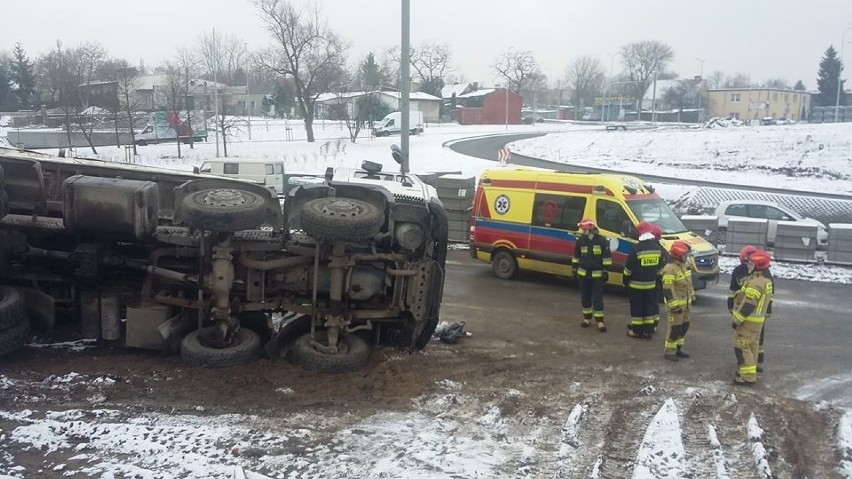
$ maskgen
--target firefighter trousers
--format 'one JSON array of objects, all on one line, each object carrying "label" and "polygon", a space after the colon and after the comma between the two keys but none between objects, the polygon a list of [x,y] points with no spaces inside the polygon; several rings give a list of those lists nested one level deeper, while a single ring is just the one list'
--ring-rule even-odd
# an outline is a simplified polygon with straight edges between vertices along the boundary
[{"label": "firefighter trousers", "polygon": [[737,327],[734,336],[734,350],[737,361],[740,380],[744,382],[756,382],[757,378],[757,360],[759,353],[760,335],[763,328],[763,323],[745,321]]},{"label": "firefighter trousers", "polygon": [[594,317],[595,321],[604,322],[603,287],[603,282],[602,278],[593,278],[589,276],[579,277],[579,286],[581,297],[582,311],[584,320],[589,320]]},{"label": "firefighter trousers", "polygon": [[673,355],[685,345],[685,337],[690,325],[690,310],[689,306],[685,306],[677,313],[669,311],[667,317],[667,333],[665,339],[664,346],[666,355]]},{"label": "firefighter trousers", "polygon": [[659,304],[657,300],[657,294],[655,288],[650,290],[629,288],[628,293],[630,308],[630,314],[631,318],[630,327],[635,334],[641,336],[650,336],[654,331],[655,325],[659,320]]}]

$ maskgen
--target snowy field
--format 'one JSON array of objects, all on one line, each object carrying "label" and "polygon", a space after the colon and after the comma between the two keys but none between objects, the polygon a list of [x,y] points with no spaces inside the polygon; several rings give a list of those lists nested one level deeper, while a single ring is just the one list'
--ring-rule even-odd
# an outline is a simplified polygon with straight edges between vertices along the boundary
[{"label": "snowy field", "polygon": [[564,163],[678,178],[748,186],[755,185],[803,191],[822,191],[852,195],[852,123],[839,124],[804,124],[781,126],[739,127],[707,129],[678,128],[663,128],[647,130],[568,132],[514,142],[509,146],[512,151],[525,155]]}]

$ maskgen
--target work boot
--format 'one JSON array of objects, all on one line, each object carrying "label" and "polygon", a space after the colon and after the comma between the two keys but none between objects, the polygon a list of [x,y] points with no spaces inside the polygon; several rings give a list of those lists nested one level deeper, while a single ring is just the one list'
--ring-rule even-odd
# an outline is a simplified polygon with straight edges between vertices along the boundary
[{"label": "work boot", "polygon": [[679,360],[677,356],[672,354],[664,354],[664,359],[675,362],[678,362]]},{"label": "work boot", "polygon": [[598,321],[597,323],[597,327],[598,331],[602,333],[607,331],[607,328],[603,321]]},{"label": "work boot", "polygon": [[751,382],[743,380],[742,378],[738,376],[734,379],[732,383],[735,385],[742,386],[750,386],[750,387],[755,385],[755,382]]},{"label": "work boot", "polygon": [[627,334],[628,337],[640,339],[644,339],[646,335],[638,334],[632,329],[628,329]]},{"label": "work boot", "polygon": [[679,346],[675,354],[677,358],[688,358],[691,356],[690,355],[682,351],[680,347]]},{"label": "work boot", "polygon": [[759,373],[763,373],[764,371],[763,365],[759,364],[757,366],[757,372]]},{"label": "work boot", "polygon": [[581,327],[586,328],[590,326],[591,324],[591,319],[583,319],[583,320],[581,323]]}]

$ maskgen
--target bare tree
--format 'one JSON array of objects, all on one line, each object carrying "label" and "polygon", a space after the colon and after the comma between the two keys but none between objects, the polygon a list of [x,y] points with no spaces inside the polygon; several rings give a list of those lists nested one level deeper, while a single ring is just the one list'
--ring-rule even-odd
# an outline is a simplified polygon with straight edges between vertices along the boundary
[{"label": "bare tree", "polygon": [[[184,123],[181,118],[181,113],[184,107],[186,92],[185,86],[186,82],[184,78],[183,69],[178,65],[174,63],[167,63],[163,69],[167,78],[165,84],[159,91],[162,96],[162,103],[166,106],[168,111],[167,118],[167,123],[174,129],[176,134],[177,152],[178,158],[182,158],[181,149],[181,143],[184,141],[185,133]],[[191,130],[188,136],[192,136]]]},{"label": "bare tree", "polygon": [[570,63],[565,73],[565,82],[572,91],[575,104],[578,107],[583,107],[592,102],[597,93],[601,91],[605,76],[600,61],[595,58],[587,56],[583,56],[575,59]]},{"label": "bare tree", "polygon": [[[201,37],[198,50],[201,63],[209,76],[215,79],[213,86],[216,90],[216,95],[218,103],[218,116],[214,116],[214,124],[223,142],[224,157],[228,157],[227,142],[234,130],[238,129],[246,120],[240,117],[234,116],[235,110],[231,91],[222,82],[226,85],[235,82],[238,71],[242,71],[245,61],[246,50],[244,42],[232,36],[220,37],[212,33]],[[184,63],[191,61],[185,58]]]},{"label": "bare tree", "polygon": [[539,81],[542,76],[540,69],[535,59],[530,51],[516,51],[512,48],[502,53],[495,61],[492,68],[498,75],[501,79],[505,80],[509,89],[514,92],[520,94],[524,91],[529,89],[534,81]]},{"label": "bare tree", "polygon": [[191,94],[190,83],[193,79],[199,64],[198,58],[190,49],[184,48],[180,48],[175,59],[176,64],[175,66],[181,70],[182,77],[184,81],[184,91],[186,96],[184,103],[186,114],[187,125],[190,131],[189,140],[190,149],[194,149],[195,134],[193,124],[192,111],[195,107],[195,98]]},{"label": "bare tree", "polygon": [[790,86],[786,79],[780,78],[772,78],[765,81],[763,85],[767,88],[780,89],[790,89]]},{"label": "bare tree", "polygon": [[[419,90],[440,97],[447,77],[451,72],[451,50],[447,44],[425,43],[411,48],[410,53],[410,64],[421,85]],[[395,47],[389,52],[394,61],[398,64],[400,60],[400,47]]]},{"label": "bare tree", "polygon": [[677,121],[680,122],[682,113],[685,108],[696,106],[699,93],[699,83],[692,79],[678,80],[676,84],[662,93],[663,100],[667,103],[678,107],[678,117]]},{"label": "bare tree", "polygon": [[632,83],[628,89],[636,102],[637,109],[641,110],[641,102],[655,74],[662,74],[674,56],[672,49],[669,45],[659,41],[646,40],[627,44],[621,48],[620,55],[627,74]]},{"label": "bare tree", "polygon": [[91,101],[91,83],[96,80],[96,72],[100,71],[107,57],[105,49],[98,43],[90,42],[68,52],[68,59],[70,63],[71,73],[78,83],[76,90],[78,96],[79,108],[75,117],[75,121],[82,132],[93,153],[98,154],[92,140],[92,132],[96,123],[95,118],[96,108]]},{"label": "bare tree", "polygon": [[301,8],[286,0],[254,0],[266,29],[273,36],[274,46],[259,56],[259,61],[263,68],[293,78],[296,89],[296,98],[303,115],[308,142],[314,142],[313,124],[317,97],[322,93],[336,90],[342,84],[347,45],[337,34],[331,31],[315,6]]},{"label": "bare tree", "polygon": [[737,73],[733,76],[725,78],[724,87],[727,88],[746,88],[752,86],[752,82],[750,76],[747,74],[741,73]]},{"label": "bare tree", "polygon": [[708,76],[705,80],[706,85],[708,89],[718,89],[723,87],[725,80],[725,76],[722,71],[716,70]]},{"label": "bare tree", "polygon": [[136,94],[141,85],[138,70],[133,66],[129,65],[126,60],[120,60],[116,62],[113,78],[117,85],[116,87],[120,108],[126,116],[127,123],[129,128],[134,157],[137,155],[136,141],[135,136],[135,127],[140,118],[135,114],[141,107],[141,102]]}]

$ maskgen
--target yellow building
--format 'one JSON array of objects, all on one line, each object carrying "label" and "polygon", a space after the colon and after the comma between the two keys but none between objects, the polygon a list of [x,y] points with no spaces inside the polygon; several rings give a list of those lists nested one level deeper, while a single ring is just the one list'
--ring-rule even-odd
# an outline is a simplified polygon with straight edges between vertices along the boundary
[{"label": "yellow building", "polygon": [[745,121],[752,120],[759,120],[764,118],[783,119],[798,121],[802,119],[806,119],[811,109],[811,94],[806,91],[766,88],[733,88],[729,89],[707,89],[707,96],[708,102],[706,118],[721,117],[725,118],[730,117]]}]

